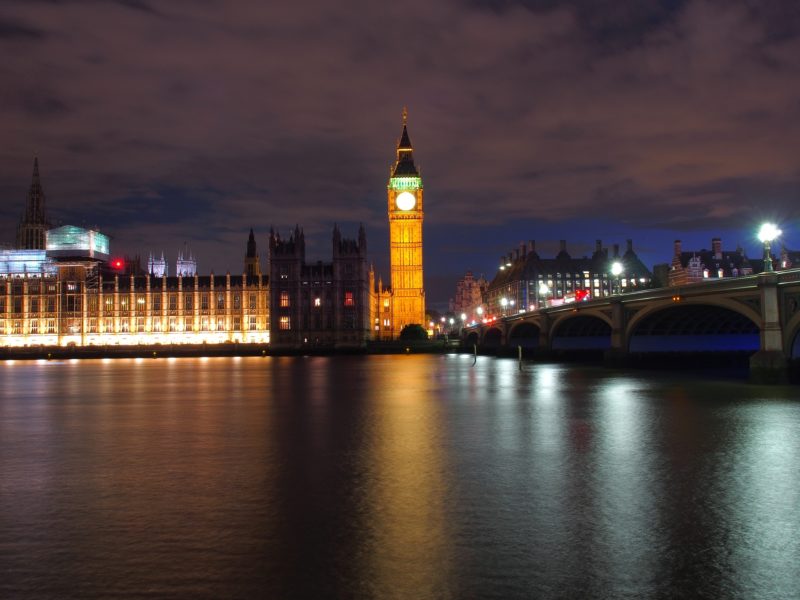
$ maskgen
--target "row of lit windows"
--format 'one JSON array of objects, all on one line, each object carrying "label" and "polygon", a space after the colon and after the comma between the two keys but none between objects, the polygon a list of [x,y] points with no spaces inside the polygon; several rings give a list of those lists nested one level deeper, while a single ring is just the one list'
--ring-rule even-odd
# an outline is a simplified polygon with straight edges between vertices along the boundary
[{"label": "row of lit windows", "polygon": [[[39,320],[30,321],[29,325],[31,334],[47,333],[52,334],[56,333],[56,319],[47,319],[44,323],[40,332],[40,324]],[[21,335],[23,332],[23,320],[13,320],[11,323],[11,333],[15,335]],[[6,332],[6,325],[4,321],[0,320],[0,335]]]},{"label": "row of lit windows", "polygon": [[[201,319],[196,328],[191,319],[184,319],[171,317],[163,322],[160,318],[153,318],[152,325],[152,331],[157,332],[226,331],[224,319],[220,318],[216,320]],[[120,320],[116,329],[112,318],[100,319],[103,328],[103,333],[119,332],[126,333],[131,331],[132,326],[139,332],[145,332],[146,328],[145,318],[141,317],[136,319],[134,326],[128,319]],[[39,319],[29,320],[29,334],[56,333],[56,319],[45,320],[41,326]],[[13,320],[11,324],[11,333],[20,336],[23,332],[23,320]],[[249,316],[245,323],[247,330],[253,331],[259,330],[256,316]],[[98,319],[88,319],[87,333],[98,333]],[[242,330],[242,317],[233,317],[232,330]],[[70,333],[80,333],[81,329],[80,322],[76,320],[73,325],[68,327]],[[5,322],[0,320],[0,334],[5,332]]]},{"label": "row of lit windows", "polygon": [[[35,297],[29,297],[29,312],[38,313],[42,307],[46,312],[56,312],[56,297],[48,296],[43,298]],[[5,297],[0,297],[0,313],[6,312],[7,305],[11,307],[13,312],[19,313],[23,312],[23,297],[15,296],[11,298],[11,303],[7,303]],[[63,307],[66,311],[81,310],[81,295],[66,295]],[[183,309],[192,311],[194,307],[194,298],[192,293],[183,294]],[[126,311],[130,309],[131,299],[129,295],[119,295],[119,310]],[[161,294],[154,294],[151,299],[151,309],[155,311],[161,310],[162,306]],[[178,310],[178,294],[168,294],[168,310]],[[248,295],[248,310],[257,310],[257,296],[254,292]],[[145,310],[146,297],[140,294],[135,296],[135,303],[138,310]],[[205,293],[200,295],[200,310],[209,310],[209,295]],[[104,309],[110,311],[114,309],[114,296],[105,296],[103,301]],[[225,310],[225,293],[219,293],[216,300],[216,310]],[[91,312],[97,309],[98,297],[94,295],[88,295],[88,307]],[[242,306],[240,294],[233,294],[232,299],[232,306],[234,310],[239,310]]]},{"label": "row of lit windows", "polygon": [[[291,307],[290,298],[288,291],[280,291],[279,306],[283,308]],[[354,295],[352,291],[345,291],[344,296],[343,305],[350,307],[355,306]],[[322,299],[319,297],[315,297],[313,301],[314,307],[321,307],[322,303]]]}]

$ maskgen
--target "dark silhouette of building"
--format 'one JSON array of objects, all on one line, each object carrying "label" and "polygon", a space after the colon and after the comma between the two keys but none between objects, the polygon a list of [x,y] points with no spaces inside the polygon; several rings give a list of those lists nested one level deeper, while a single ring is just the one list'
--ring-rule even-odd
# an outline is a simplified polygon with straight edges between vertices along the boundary
[{"label": "dark silhouette of building", "polygon": [[332,240],[332,261],[306,264],[304,232],[298,226],[287,240],[271,229],[269,262],[270,278],[270,342],[274,349],[351,348],[364,347],[371,334],[369,292],[373,283],[373,275],[367,264],[367,247],[364,227],[360,227],[357,240],[342,238],[338,226],[334,226]]},{"label": "dark silhouette of building", "polygon": [[684,251],[680,240],[675,240],[673,256],[669,276],[669,285],[674,286],[700,282],[705,280],[750,275],[763,269],[763,264],[753,264],[759,261],[750,261],[741,246],[734,250],[723,250],[721,238],[714,237],[711,241],[711,250],[704,249],[689,251]]},{"label": "dark silhouette of building", "polygon": [[46,237],[45,232],[50,228],[45,209],[45,196],[40,179],[38,163],[38,158],[34,158],[32,181],[27,195],[25,211],[17,228],[16,247],[22,249],[38,249],[42,250],[46,248]]},{"label": "dark silhouette of building", "polygon": [[[612,253],[597,239],[595,250],[591,257],[574,258],[569,255],[565,240],[560,240],[560,252],[553,258],[541,258],[535,250],[535,241],[530,241],[502,258],[498,272],[487,288],[484,300],[489,314],[497,316],[532,310],[542,306],[579,300],[578,295],[587,294],[586,298],[596,298],[648,287],[653,276],[634,252],[632,240],[627,240],[626,252],[620,256],[618,244],[614,244]],[[612,264],[620,262],[621,272],[617,275],[613,275]]]}]

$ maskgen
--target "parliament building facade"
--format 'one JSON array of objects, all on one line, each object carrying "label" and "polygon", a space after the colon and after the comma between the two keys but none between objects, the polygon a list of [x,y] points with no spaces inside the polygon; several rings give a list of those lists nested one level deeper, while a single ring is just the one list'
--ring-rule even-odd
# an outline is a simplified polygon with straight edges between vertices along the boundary
[{"label": "parliament building facade", "polygon": [[364,347],[369,339],[390,340],[398,338],[405,325],[426,323],[423,277],[423,187],[407,128],[407,114],[404,109],[402,129],[387,187],[390,252],[390,285],[386,286],[368,263],[365,230],[361,227],[355,240],[342,237],[338,227],[334,227],[331,262],[306,262],[304,234],[299,227],[285,240],[272,230],[269,241],[268,273],[262,274],[253,230],[247,242],[242,275],[198,275],[195,258],[187,253],[178,257],[174,276],[169,276],[165,257],[150,254],[145,270],[110,258],[109,237],[98,231],[68,225],[53,229],[48,222],[37,158],[14,248],[0,249],[0,346],[125,346],[171,344],[271,343],[275,349]]},{"label": "parliament building facade", "polygon": [[[25,211],[18,228],[17,248],[0,250],[0,345],[11,347],[34,346],[81,346],[227,343],[269,343],[269,279],[252,267],[252,258],[245,257],[246,274],[241,275],[173,276],[151,273],[136,275],[118,272],[126,267],[109,260],[109,238],[100,232],[69,225],[50,230],[46,217],[37,160]],[[256,253],[252,235],[247,253]]]}]

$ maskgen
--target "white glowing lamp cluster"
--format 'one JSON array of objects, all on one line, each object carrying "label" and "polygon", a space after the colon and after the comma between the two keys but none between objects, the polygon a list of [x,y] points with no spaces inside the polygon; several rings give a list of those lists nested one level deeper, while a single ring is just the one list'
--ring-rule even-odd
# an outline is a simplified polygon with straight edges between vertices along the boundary
[{"label": "white glowing lamp cluster", "polygon": [[761,227],[758,234],[758,239],[763,243],[770,242],[777,238],[782,234],[781,230],[777,228],[777,226],[771,223],[764,223]]}]

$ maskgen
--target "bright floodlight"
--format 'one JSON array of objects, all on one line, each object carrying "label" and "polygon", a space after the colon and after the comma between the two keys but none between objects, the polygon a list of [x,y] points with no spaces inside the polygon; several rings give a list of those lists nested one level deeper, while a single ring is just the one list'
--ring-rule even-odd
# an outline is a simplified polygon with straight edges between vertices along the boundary
[{"label": "bright floodlight", "polygon": [[504,307],[506,307],[508,303],[508,302],[507,298],[503,297],[500,301],[501,305]]},{"label": "bright floodlight", "polygon": [[484,311],[482,306],[478,306],[476,310],[476,311],[478,315],[482,315]]},{"label": "bright floodlight", "polygon": [[466,321],[467,317],[466,313],[461,313],[461,317],[462,321]]},{"label": "bright floodlight", "polygon": [[549,288],[547,284],[545,283],[541,283],[539,287],[539,294],[541,295],[545,295],[549,292]]},{"label": "bright floodlight", "polygon": [[761,227],[758,234],[758,239],[763,243],[771,242],[782,234],[781,230],[777,228],[777,226],[771,223],[764,223]]},{"label": "bright floodlight", "polygon": [[623,268],[621,263],[617,261],[616,261],[612,264],[611,271],[614,276],[619,276],[622,272]]}]

